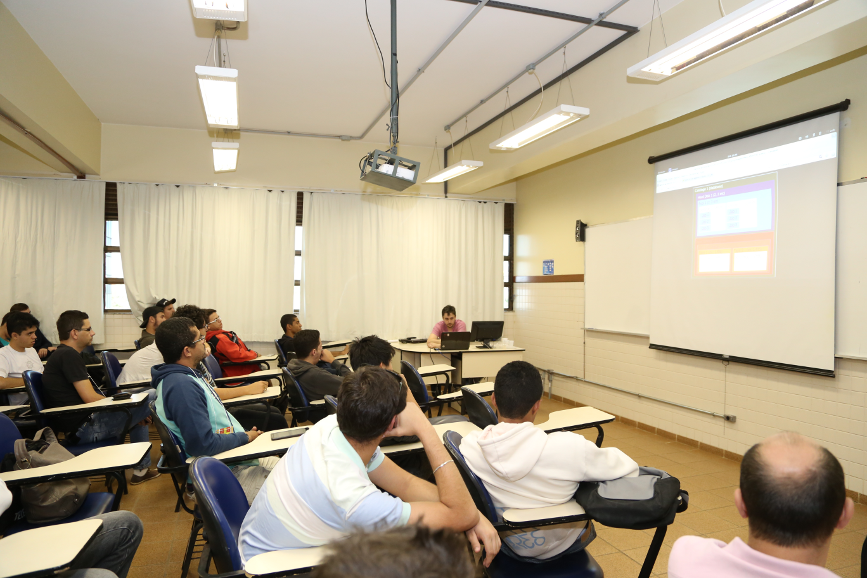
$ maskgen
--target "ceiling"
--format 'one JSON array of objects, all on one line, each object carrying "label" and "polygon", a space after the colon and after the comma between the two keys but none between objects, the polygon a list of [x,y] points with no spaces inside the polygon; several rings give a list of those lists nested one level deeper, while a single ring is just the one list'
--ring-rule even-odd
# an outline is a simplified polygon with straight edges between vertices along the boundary
[{"label": "ceiling", "polygon": [[[193,67],[204,64],[213,38],[213,22],[193,19],[189,2],[178,0],[60,2],[45,0],[1,0],[102,123],[202,129],[206,126]],[[225,32],[232,67],[239,69],[240,117],[243,128],[360,136],[388,104],[379,57],[367,27],[363,0],[249,0],[248,19],[237,32]],[[486,6],[401,98],[400,131],[401,143],[430,146],[437,137],[441,147],[449,141],[442,128],[583,27],[580,23]],[[473,5],[449,0],[400,0],[398,7],[399,86],[405,84],[473,9]],[[617,0],[510,0],[515,4],[592,18],[614,5]],[[618,38],[624,32],[595,27],[566,47],[566,61],[569,68]],[[653,0],[631,0],[606,20],[639,28],[650,21]],[[389,0],[368,0],[370,19],[389,67]],[[470,114],[467,124],[470,131],[504,109],[505,91]],[[512,104],[538,88],[538,81],[526,74],[509,88]],[[561,73],[564,58],[558,53],[536,68],[544,84]],[[365,140],[386,141],[386,120],[383,116]],[[555,105],[557,87],[546,91],[543,111]],[[563,84],[559,102],[572,103],[568,84]],[[576,104],[581,104],[582,87],[576,81],[573,86]],[[681,0],[659,0],[663,13]],[[452,128],[455,140],[464,134],[463,122]],[[512,118],[504,117],[503,133],[511,131]],[[518,126],[528,119],[515,117]]]}]

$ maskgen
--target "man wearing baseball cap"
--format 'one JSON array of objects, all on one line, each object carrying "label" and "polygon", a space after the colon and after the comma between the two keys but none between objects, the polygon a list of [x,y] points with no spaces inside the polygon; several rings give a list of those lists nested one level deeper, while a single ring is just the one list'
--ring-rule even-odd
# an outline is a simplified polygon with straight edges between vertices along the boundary
[{"label": "man wearing baseball cap", "polygon": [[138,349],[144,348],[154,343],[156,329],[166,318],[163,309],[158,306],[150,306],[145,309],[143,313],[142,323],[140,326],[142,333],[138,345]]},{"label": "man wearing baseball cap", "polygon": [[173,315],[175,311],[174,305],[176,301],[176,297],[170,300],[166,298],[162,298],[156,303],[156,307],[157,307],[163,311],[166,320],[170,319]]}]

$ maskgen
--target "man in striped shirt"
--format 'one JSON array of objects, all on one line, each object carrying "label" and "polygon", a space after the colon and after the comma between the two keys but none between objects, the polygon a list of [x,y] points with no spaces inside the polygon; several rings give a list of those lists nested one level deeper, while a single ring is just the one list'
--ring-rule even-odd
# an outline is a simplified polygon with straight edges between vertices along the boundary
[{"label": "man in striped shirt", "polygon": [[[491,525],[476,509],[457,468],[451,460],[438,435],[411,395],[398,374],[370,366],[347,376],[340,387],[338,413],[322,420],[305,433],[278,463],[254,501],[242,525],[239,538],[243,560],[268,551],[319,546],[343,538],[356,529],[382,530],[411,523],[419,523],[434,529],[445,528],[466,533],[476,552],[480,551],[480,540],[487,551],[485,565],[489,564],[499,550],[499,536]],[[398,468],[378,447],[383,437],[416,435],[421,441],[436,479],[435,486]]]}]

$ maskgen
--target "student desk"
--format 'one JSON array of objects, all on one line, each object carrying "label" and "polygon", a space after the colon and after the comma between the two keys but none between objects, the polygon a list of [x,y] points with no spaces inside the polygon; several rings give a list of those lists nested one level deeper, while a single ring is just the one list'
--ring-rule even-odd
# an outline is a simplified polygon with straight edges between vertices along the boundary
[{"label": "student desk", "polygon": [[270,386],[262,394],[250,394],[223,401],[223,405],[228,408],[248,404],[259,401],[266,402],[278,398],[281,394],[281,388],[278,386]]},{"label": "student desk", "polygon": [[548,421],[536,426],[549,433],[564,431],[572,431],[591,428],[596,428],[598,432],[596,443],[597,447],[601,447],[604,435],[601,425],[614,421],[615,416],[589,406],[584,406],[550,413]]},{"label": "student desk", "polygon": [[291,550],[280,550],[264,553],[253,557],[245,564],[244,569],[246,576],[263,578],[274,575],[283,576],[289,574],[303,573],[320,564],[328,552],[328,547],[321,546]]},{"label": "student desk", "polygon": [[353,339],[343,339],[345,340],[340,340],[328,342],[323,344],[323,349],[328,349],[340,347],[344,347],[354,341]]},{"label": "student desk", "polygon": [[12,406],[0,406],[0,413],[4,414],[11,413],[21,410],[23,410],[29,407],[28,405],[14,405]]},{"label": "student desk", "polygon": [[[275,362],[277,361],[277,354],[271,354],[269,355],[261,355],[254,359],[246,361],[240,362],[229,362],[219,364],[222,366],[232,366],[245,365]],[[246,377],[244,376],[237,376],[240,377]]]},{"label": "student desk", "polygon": [[[471,343],[470,348],[465,350],[449,350],[445,351],[428,348],[425,342],[416,344],[395,342],[391,344],[400,354],[400,359],[408,362],[418,369],[428,365],[436,365],[442,362],[444,356],[455,369],[452,373],[451,384],[461,384],[463,378],[483,378],[493,376],[506,364],[512,361],[519,361],[523,359],[524,348],[513,347],[497,349],[475,348],[481,343],[477,342]],[[443,356],[438,361],[436,356]],[[426,383],[432,383],[426,378]]]},{"label": "student desk", "polygon": [[[463,436],[475,431],[481,431],[477,426],[468,421],[462,422],[445,423],[433,426],[440,439],[448,431],[454,431]],[[391,456],[425,451],[421,442],[414,442],[405,444],[381,446],[382,453]]]},{"label": "student desk", "polygon": [[94,539],[102,527],[102,520],[92,518],[75,522],[31,529],[0,539],[0,578],[53,576],[70,568],[75,559]]},{"label": "student desk", "polygon": [[137,443],[125,444],[96,448],[63,462],[37,468],[0,473],[0,479],[8,486],[39,483],[74,478],[111,474],[119,482],[113,505],[113,511],[117,510],[126,485],[124,470],[133,467],[151,450],[151,442],[139,442]]},{"label": "student desk", "polygon": [[[232,462],[243,461],[273,455],[282,455],[299,440],[301,436],[283,439],[275,441],[271,440],[271,434],[287,430],[283,429],[264,432],[260,435],[252,442],[213,456],[215,458],[223,462]],[[195,459],[190,456],[185,462],[190,463]]]},{"label": "student desk", "polygon": [[108,406],[123,408],[137,407],[145,403],[149,392],[140,392],[132,394],[131,398],[124,400],[116,401],[109,397],[99,401],[90,403],[46,409],[39,413],[49,415],[57,413],[90,412],[99,409],[104,409]]}]

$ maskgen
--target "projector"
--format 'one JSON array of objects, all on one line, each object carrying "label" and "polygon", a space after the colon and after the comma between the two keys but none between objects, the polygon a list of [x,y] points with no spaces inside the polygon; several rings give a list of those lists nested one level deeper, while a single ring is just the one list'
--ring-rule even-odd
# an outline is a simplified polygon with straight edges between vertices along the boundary
[{"label": "projector", "polygon": [[360,165],[361,171],[360,180],[397,191],[401,191],[416,183],[420,166],[418,162],[401,157],[389,152],[375,150],[361,159]]}]

